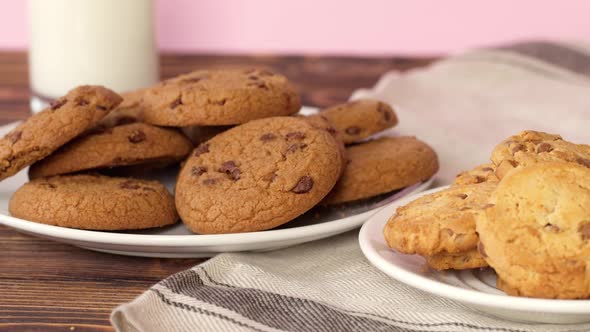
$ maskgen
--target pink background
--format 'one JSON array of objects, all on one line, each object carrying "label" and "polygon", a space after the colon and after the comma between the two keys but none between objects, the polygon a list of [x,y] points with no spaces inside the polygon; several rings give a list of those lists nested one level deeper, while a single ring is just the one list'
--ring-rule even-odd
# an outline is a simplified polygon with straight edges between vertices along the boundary
[{"label": "pink background", "polygon": [[[156,0],[157,37],[160,48],[167,51],[241,53],[307,53],[375,55],[398,54],[437,54],[458,51],[466,48],[523,39],[590,39],[590,1],[581,0],[551,1],[528,0],[512,1],[481,1],[465,0],[429,1],[371,0],[357,1],[335,0]],[[27,47],[26,0],[0,0],[0,49],[23,49]]]}]

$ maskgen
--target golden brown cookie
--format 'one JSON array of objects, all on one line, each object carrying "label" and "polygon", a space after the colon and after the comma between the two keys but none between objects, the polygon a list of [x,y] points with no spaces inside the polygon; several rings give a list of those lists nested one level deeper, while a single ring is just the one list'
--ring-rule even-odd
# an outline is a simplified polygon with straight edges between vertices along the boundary
[{"label": "golden brown cookie", "polygon": [[322,204],[337,204],[371,197],[405,187],[428,179],[438,171],[438,161],[436,153],[425,143],[413,137],[383,137],[378,139],[348,147],[345,152],[349,162],[341,178],[333,190]]},{"label": "golden brown cookie", "polygon": [[458,185],[475,184],[485,182],[498,182],[499,180],[495,174],[496,169],[495,165],[491,164],[483,164],[476,167],[470,170],[459,173],[454,180],[453,185]]},{"label": "golden brown cookie", "polygon": [[477,184],[452,186],[444,190],[421,197],[408,204],[397,209],[396,213],[390,218],[384,229],[384,234],[389,247],[406,254],[419,254],[425,256],[432,256],[441,253],[454,254],[458,253],[463,254],[476,248],[478,241],[475,226],[475,216],[479,210],[488,204],[489,197],[495,188],[496,184],[488,182]]},{"label": "golden brown cookie", "polygon": [[342,163],[337,141],[327,131],[314,127],[305,119],[294,117],[276,117],[252,121],[224,132],[197,147],[180,172],[176,187],[176,205],[182,220],[195,233],[233,233],[266,230],[288,222],[310,209],[326,196],[333,187],[341,173]]},{"label": "golden brown cookie", "polygon": [[264,70],[248,69],[218,69],[214,70],[199,70],[167,80],[156,86],[146,90],[142,100],[144,121],[157,125],[181,127],[195,125],[233,125],[243,123],[255,119],[276,116],[289,115],[297,112],[300,108],[300,98],[292,86],[284,76]]},{"label": "golden brown cookie", "polygon": [[81,171],[149,163],[170,164],[179,161],[188,155],[193,147],[190,141],[177,130],[156,127],[145,123],[137,122],[100,130],[78,138],[65,145],[51,155],[32,165],[28,172],[31,179],[62,174],[73,173]]},{"label": "golden brown cookie", "polygon": [[491,197],[490,206],[477,216],[477,228],[481,243],[480,249],[489,265],[494,268],[510,293],[531,297],[573,299],[590,297],[590,276],[588,269],[590,262],[590,169],[579,164],[559,162],[544,162],[514,171],[504,177]]},{"label": "golden brown cookie", "polygon": [[488,265],[476,248],[475,248],[465,252],[449,254],[450,253],[443,252],[430,256],[426,256],[427,264],[433,269],[441,271],[450,269],[459,270],[478,268],[487,267]]},{"label": "golden brown cookie", "polygon": [[494,164],[497,166],[496,174],[500,180],[514,168],[525,167],[541,162],[552,161],[561,161],[577,163],[583,166],[590,168],[590,146],[582,144],[576,144],[563,140],[562,136],[535,131],[528,130],[522,132],[507,139],[501,143],[493,150],[491,158]]},{"label": "golden brown cookie", "polygon": [[14,217],[51,225],[74,228],[97,230],[116,230],[139,229],[164,226],[175,223],[178,218],[175,210],[173,197],[162,184],[155,181],[140,180],[92,175],[71,175],[37,179],[25,184],[14,193],[10,201],[9,210]]},{"label": "golden brown cookie", "polygon": [[309,117],[323,117],[330,121],[339,134],[344,143],[347,144],[358,142],[370,136],[380,132],[388,128],[394,127],[398,122],[397,116],[391,107],[387,104],[378,100],[363,99],[333,106],[323,110],[318,114]]},{"label": "golden brown cookie", "polygon": [[103,87],[95,86],[82,86],[72,90],[65,96],[53,102],[50,107],[32,116],[14,129],[0,140],[0,180],[13,175],[25,167],[45,157],[75,137],[94,126],[106,115],[121,102],[121,97],[112,91]]}]

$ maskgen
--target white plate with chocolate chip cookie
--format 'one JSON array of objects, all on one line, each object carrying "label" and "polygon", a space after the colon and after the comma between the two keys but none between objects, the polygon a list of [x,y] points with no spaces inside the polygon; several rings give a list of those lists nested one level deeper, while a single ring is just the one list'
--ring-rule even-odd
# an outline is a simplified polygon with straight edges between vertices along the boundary
[{"label": "white plate with chocolate chip cookie", "polygon": [[[288,223],[272,230],[244,233],[201,235],[192,233],[181,222],[171,226],[144,230],[119,232],[92,231],[48,225],[11,217],[8,211],[10,198],[16,189],[27,181],[26,171],[19,174],[0,183],[0,224],[13,228],[21,232],[92,250],[124,255],[152,257],[209,257],[224,252],[253,251],[268,251],[303,243],[332,236],[360,227],[366,220],[383,206],[406,195],[426,189],[430,186],[431,180],[394,192],[378,196],[368,200],[335,206],[317,207]],[[161,175],[160,180],[170,189],[173,185],[175,172]]]},{"label": "white plate with chocolate chip cookie", "polygon": [[511,296],[507,295],[496,287],[496,273],[490,268],[437,271],[428,266],[424,257],[417,255],[406,255],[392,249],[388,246],[384,237],[384,228],[391,216],[395,214],[397,209],[419,198],[446,189],[442,187],[407,196],[388,205],[372,216],[362,227],[359,236],[359,241],[362,252],[372,265],[394,279],[398,281],[431,294],[456,301],[476,310],[505,319],[529,323],[569,324],[590,322],[590,300],[564,300],[532,298]]},{"label": "white plate with chocolate chip cookie", "polygon": [[[16,191],[28,182],[29,169],[25,168],[15,175],[0,182],[0,224],[21,232],[92,250],[125,255],[153,257],[208,257],[224,252],[255,251],[266,251],[290,246],[328,237],[358,228],[371,216],[384,206],[407,195],[427,189],[432,184],[432,178],[422,181],[415,181],[399,190],[390,191],[364,199],[349,198],[352,202],[316,207],[283,225],[269,230],[229,234],[194,234],[181,222],[169,225],[141,230],[113,231],[104,231],[88,230],[57,226],[29,221],[35,219],[17,218],[9,214],[10,201]],[[165,185],[169,192],[173,192],[179,169],[177,165],[151,172],[141,178],[155,180]],[[141,188],[155,192],[158,188],[139,183],[123,183],[128,189]],[[0,135],[8,133],[16,124],[0,127]],[[314,114],[314,110],[310,108],[303,108],[302,114]],[[46,165],[43,169],[37,169],[34,175],[42,171],[48,172],[52,169]],[[46,188],[53,189],[55,184],[45,182]],[[74,147],[66,151],[72,153],[77,152]],[[57,204],[45,205],[55,209]],[[54,202],[45,194],[45,199],[50,202]],[[77,184],[77,188],[84,188],[84,184]],[[406,141],[399,142],[405,146]],[[23,194],[18,198],[23,200]],[[436,172],[434,165],[432,171]]]}]

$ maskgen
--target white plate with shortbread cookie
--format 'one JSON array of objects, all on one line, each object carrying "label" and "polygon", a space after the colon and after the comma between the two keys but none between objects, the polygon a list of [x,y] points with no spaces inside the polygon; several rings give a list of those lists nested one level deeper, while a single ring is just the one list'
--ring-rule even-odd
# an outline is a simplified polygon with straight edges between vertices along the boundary
[{"label": "white plate with shortbread cookie", "polygon": [[590,300],[567,300],[543,299],[511,296],[507,295],[496,287],[496,273],[490,268],[485,268],[458,270],[436,271],[428,266],[424,257],[417,255],[406,255],[391,249],[386,243],[383,232],[385,225],[398,208],[426,195],[447,189],[444,186],[405,197],[390,204],[371,217],[361,228],[359,239],[361,250],[372,265],[391,277],[403,283],[432,294],[461,302],[473,309],[505,319],[526,322],[564,324],[590,322]]}]

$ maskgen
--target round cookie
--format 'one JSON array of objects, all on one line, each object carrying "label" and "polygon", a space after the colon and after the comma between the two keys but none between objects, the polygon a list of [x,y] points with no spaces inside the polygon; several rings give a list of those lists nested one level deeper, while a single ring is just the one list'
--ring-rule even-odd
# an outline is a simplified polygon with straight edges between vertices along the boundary
[{"label": "round cookie", "polygon": [[460,270],[487,267],[488,265],[476,248],[475,248],[465,252],[451,254],[443,252],[430,256],[426,256],[427,264],[432,268],[439,271],[451,269]]},{"label": "round cookie", "polygon": [[397,209],[396,213],[390,218],[384,229],[384,235],[389,247],[406,254],[419,254],[425,256],[431,256],[441,253],[453,254],[471,251],[477,247],[478,239],[475,226],[475,217],[478,211],[487,205],[491,194],[496,187],[494,183],[485,182],[478,184],[452,186],[444,190],[423,196],[404,206]]},{"label": "round cookie", "polygon": [[327,205],[348,202],[371,197],[412,185],[430,178],[438,171],[438,161],[436,153],[425,143],[413,137],[383,137],[371,141],[347,147],[346,152],[348,163],[341,178],[333,190],[322,203]]},{"label": "round cookie", "polygon": [[362,99],[350,102],[333,106],[323,110],[318,114],[309,117],[323,117],[330,121],[339,134],[344,143],[347,144],[358,142],[372,135],[380,132],[388,128],[394,127],[398,122],[397,117],[391,106],[381,101],[368,99]]},{"label": "round cookie", "polygon": [[175,223],[178,218],[175,209],[173,197],[162,184],[152,181],[91,175],[71,175],[37,179],[25,184],[14,193],[10,201],[9,210],[14,217],[51,225],[74,228],[96,230],[122,230],[158,227]]},{"label": "round cookie", "polygon": [[342,162],[337,141],[327,131],[314,127],[305,119],[294,117],[275,117],[252,121],[225,131],[197,147],[180,172],[176,186],[176,205],[182,220],[193,232],[206,234],[248,232],[270,229],[285,223],[306,212],[324,198],[333,187],[341,174]]},{"label": "round cookie", "polygon": [[65,145],[51,155],[32,165],[29,170],[29,175],[31,179],[48,176],[71,173],[88,170],[149,163],[170,164],[179,161],[188,155],[193,147],[190,141],[182,134],[176,130],[156,127],[145,123],[131,123],[101,130],[78,138]]},{"label": "round cookie", "polygon": [[144,121],[157,125],[181,127],[195,125],[233,125],[247,122],[254,119],[276,116],[289,115],[297,112],[301,106],[299,96],[285,77],[265,70],[247,69],[218,69],[214,70],[200,70],[164,81],[158,85],[146,90],[142,100],[143,113]]},{"label": "round cookie", "polygon": [[121,97],[112,91],[103,87],[95,86],[81,86],[72,90],[65,96],[53,102],[50,107],[32,116],[14,129],[0,140],[0,180],[9,177],[25,167],[45,157],[72,139],[94,126],[122,101]]},{"label": "round cookie", "polygon": [[495,165],[491,164],[483,164],[476,167],[470,170],[459,173],[456,177],[452,185],[458,185],[475,184],[485,182],[499,182],[499,180],[495,174],[496,169]]},{"label": "round cookie", "polygon": [[489,264],[503,281],[510,293],[531,297],[569,299],[586,298],[590,297],[590,275],[587,270],[590,265],[590,185],[590,168],[574,163],[546,162],[520,169],[509,174],[502,180],[491,197],[490,206],[477,216],[477,228],[481,243],[480,250]]},{"label": "round cookie", "polygon": [[510,171],[516,168],[529,166],[540,162],[561,161],[577,163],[583,166],[590,168],[590,146],[582,144],[576,144],[563,140],[561,136],[535,131],[526,130],[507,139],[495,147],[492,153],[491,160],[497,166],[496,175],[500,179],[507,175]]}]

